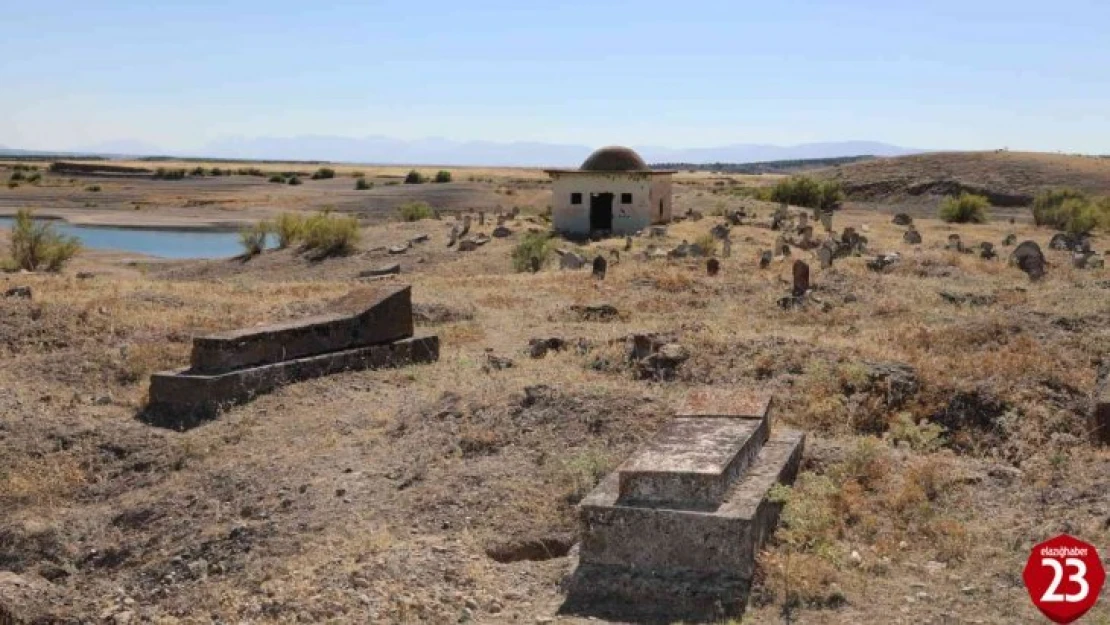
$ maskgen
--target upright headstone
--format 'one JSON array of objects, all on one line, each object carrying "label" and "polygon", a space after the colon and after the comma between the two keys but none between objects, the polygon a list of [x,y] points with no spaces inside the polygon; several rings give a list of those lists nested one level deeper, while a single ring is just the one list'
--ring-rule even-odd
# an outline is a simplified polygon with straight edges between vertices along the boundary
[{"label": "upright headstone", "polygon": [[731,239],[725,239],[722,243],[722,258],[731,258]]},{"label": "upright headstone", "polygon": [[784,237],[781,235],[776,238],[774,246],[774,254],[784,256],[790,256],[790,248]]},{"label": "upright headstone", "polygon": [[462,223],[462,227],[459,233],[460,237],[466,236],[469,232],[471,225],[471,219],[470,215],[465,215]]},{"label": "upright headstone", "polygon": [[801,238],[800,245],[805,249],[809,249],[813,242],[813,230],[812,226],[807,225],[799,229],[799,233]]},{"label": "upright headstone", "polygon": [[911,224],[910,229],[905,232],[903,236],[903,240],[907,243],[913,245],[917,245],[922,243],[922,238],[920,234]]},{"label": "upright headstone", "polygon": [[530,260],[530,265],[532,273],[537,273],[541,269],[542,263],[541,259],[537,256],[532,256]]},{"label": "upright headstone", "polygon": [[593,260],[592,269],[592,274],[595,279],[602,280],[605,278],[607,267],[607,262],[603,256],[599,255]]},{"label": "upright headstone", "polygon": [[823,245],[819,247],[817,254],[822,269],[828,269],[832,267],[834,255],[832,250],[828,245]]},{"label": "upright headstone", "polygon": [[720,269],[720,265],[719,261],[715,258],[709,258],[706,264],[707,276],[714,277],[718,275]]},{"label": "upright headstone", "polygon": [[496,225],[499,226],[504,226],[506,219],[504,215],[500,214],[498,214],[496,218]]},{"label": "upright headstone", "polygon": [[632,250],[633,245],[633,241],[631,236],[625,236],[625,242],[624,251],[628,252]]},{"label": "upright headstone", "polygon": [[980,258],[988,260],[993,259],[997,257],[998,255],[994,250],[993,244],[989,242],[981,242],[980,247]]},{"label": "upright headstone", "polygon": [[450,234],[449,242],[447,247],[451,247],[455,245],[460,237],[460,229],[457,224],[452,227]]},{"label": "upright headstone", "polygon": [[479,211],[478,216],[479,214],[479,225],[484,227],[485,223],[485,212],[483,211]]},{"label": "upright headstone", "polygon": [[519,207],[515,206],[514,206],[511,211],[511,215],[513,219],[516,219],[519,215],[520,211]]},{"label": "upright headstone", "polygon": [[796,260],[793,266],[793,284],[792,295],[797,298],[803,296],[810,288],[809,276],[810,270],[808,264],[800,260]]},{"label": "upright headstone", "polygon": [[798,232],[801,233],[805,229],[809,227],[809,214],[804,212],[799,215],[798,222]]},{"label": "upright headstone", "polygon": [[759,260],[759,268],[764,269],[768,267],[772,261],[773,257],[772,251],[766,250],[761,252]]},{"label": "upright headstone", "polygon": [[954,233],[949,235],[947,239],[947,243],[945,249],[956,251],[963,251],[963,247],[961,239],[959,235]]},{"label": "upright headstone", "polygon": [[820,219],[823,229],[828,233],[833,233],[833,224],[832,219],[833,215],[831,211],[821,211],[820,215]]},{"label": "upright headstone", "polygon": [[1016,265],[1034,281],[1041,279],[1044,275],[1045,271],[1045,258],[1040,248],[1034,241],[1028,240],[1018,245],[1015,249],[1010,258],[1010,262]]},{"label": "upright headstone", "polygon": [[905,213],[897,213],[892,220],[893,225],[908,226],[912,224],[913,220],[911,216]]},{"label": "upright headstone", "polygon": [[780,230],[789,216],[787,205],[784,203],[779,205],[779,206],[773,214],[771,228],[773,230]]},{"label": "upright headstone", "polygon": [[859,251],[860,243],[860,236],[853,227],[845,227],[841,237],[841,241],[852,253]]}]

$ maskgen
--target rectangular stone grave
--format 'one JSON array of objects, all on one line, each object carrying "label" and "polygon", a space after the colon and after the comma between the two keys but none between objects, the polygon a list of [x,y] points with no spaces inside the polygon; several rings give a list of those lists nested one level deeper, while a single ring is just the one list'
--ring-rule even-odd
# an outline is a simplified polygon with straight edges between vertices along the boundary
[{"label": "rectangular stone grave", "polygon": [[338,307],[344,310],[294,322],[238,330],[194,338],[190,373],[215,374],[252,366],[277,363],[313,355],[387,343],[412,336],[414,331],[411,301],[411,286],[359,290],[346,298]]}]

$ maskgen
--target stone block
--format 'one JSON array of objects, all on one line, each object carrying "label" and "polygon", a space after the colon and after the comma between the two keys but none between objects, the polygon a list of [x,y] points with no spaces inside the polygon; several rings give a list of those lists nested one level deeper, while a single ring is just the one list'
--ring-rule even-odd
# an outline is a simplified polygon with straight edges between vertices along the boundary
[{"label": "stone block", "polygon": [[383,345],[372,345],[214,374],[202,374],[189,369],[158,373],[152,375],[149,394],[150,402],[143,416],[144,420],[154,425],[182,429],[194,426],[229,406],[248,401],[254,397],[291,383],[346,371],[394,367],[437,361],[439,354],[439,341],[437,336],[421,336]]},{"label": "stone block", "polygon": [[347,297],[338,307],[340,311],[295,322],[232,331],[193,339],[191,374],[216,374],[254,366],[278,363],[321,354],[386,343],[412,336],[414,331],[411,301],[411,286],[360,289]]},{"label": "stone block", "polygon": [[689,391],[675,415],[677,417],[724,417],[762,419],[770,421],[773,409],[772,396],[769,394],[715,387],[705,387]]},{"label": "stone block", "polygon": [[654,440],[637,452],[617,470],[621,503],[626,505],[667,506],[683,509],[716,508],[732,483],[745,471],[755,458],[768,435],[767,421],[760,419],[729,419],[709,417],[683,417],[672,420]]},{"label": "stone block", "polygon": [[628,506],[620,502],[619,473],[611,474],[581,502],[579,509],[582,539],[580,551],[581,562],[607,566],[622,566],[655,574],[678,570],[735,575],[746,578],[752,576],[756,551],[776,525],[781,505],[768,500],[768,492],[775,483],[791,483],[797,474],[804,445],[804,434],[796,431],[781,431],[773,434],[745,475],[731,487],[715,510],[681,510],[653,507]]}]

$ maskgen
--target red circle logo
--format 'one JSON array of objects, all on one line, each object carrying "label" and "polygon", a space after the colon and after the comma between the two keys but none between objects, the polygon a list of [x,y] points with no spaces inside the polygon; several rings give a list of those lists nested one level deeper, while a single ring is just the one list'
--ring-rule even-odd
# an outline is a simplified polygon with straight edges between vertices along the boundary
[{"label": "red circle logo", "polygon": [[1061,624],[1071,623],[1086,614],[1097,602],[1107,575],[1094,546],[1071,536],[1064,534],[1034,546],[1023,572],[1024,583],[1035,606],[1053,622]]}]

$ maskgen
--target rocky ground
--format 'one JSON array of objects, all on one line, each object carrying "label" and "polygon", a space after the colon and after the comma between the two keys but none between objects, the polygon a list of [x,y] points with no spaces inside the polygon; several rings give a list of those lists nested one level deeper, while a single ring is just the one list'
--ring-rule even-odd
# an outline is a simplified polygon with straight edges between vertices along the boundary
[{"label": "rocky ground", "polygon": [[[121,265],[110,255],[88,254],[58,275],[0,274],[0,292],[28,285],[32,298],[0,296],[0,572],[0,604],[19,616],[90,622],[560,622],[561,585],[574,565],[575,502],[664,422],[688,390],[707,384],[774,392],[780,419],[811,434],[802,476],[789,498],[783,525],[763,553],[746,623],[1008,623],[1037,621],[1019,575],[1032,545],[1065,530],[1099,546],[1110,546],[1110,454],[1089,444],[1085,420],[1098,369],[1110,355],[1110,270],[1074,270],[1068,253],[1048,250],[1051,232],[1004,220],[977,227],[917,219],[924,244],[908,246],[887,214],[853,210],[836,215],[836,230],[852,225],[876,252],[898,251],[901,259],[879,272],[866,268],[871,255],[842,258],[822,270],[813,250],[798,250],[760,270],[757,257],[776,240],[765,206],[759,219],[731,228],[732,248],[717,277],[706,276],[705,258],[642,259],[650,244],[665,249],[702,239],[722,217],[673,224],[664,238],[606,241],[565,248],[611,259],[605,280],[560,268],[556,257],[537,274],[513,272],[509,255],[528,228],[544,228],[538,217],[509,222],[514,234],[466,253],[445,247],[452,218],[368,227],[356,255],[313,263],[292,251],[274,251],[253,259]],[[323,311],[357,284],[360,271],[400,261],[403,273],[384,280],[412,284],[419,328],[439,334],[443,347],[439,363],[402,370],[349,373],[287,387],[186,433],[153,428],[138,421],[150,372],[184,365],[193,334],[292,319]],[[1051,264],[1039,283],[1006,264],[1002,240],[1010,233],[1040,242]],[[793,261],[800,257],[811,265],[813,288],[803,307],[786,310],[776,303],[789,294]],[[636,334],[681,347],[668,358],[631,359],[629,345]],[[993,241],[1003,257],[991,261],[943,248],[954,231],[968,244]],[[723,196],[693,186],[679,192],[709,209]],[[430,239],[397,256],[384,249],[420,234]],[[613,306],[615,316],[582,314],[581,306]],[[544,352],[529,343],[554,337],[564,348]],[[1089,620],[1110,623],[1106,597]]]}]

